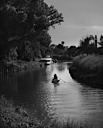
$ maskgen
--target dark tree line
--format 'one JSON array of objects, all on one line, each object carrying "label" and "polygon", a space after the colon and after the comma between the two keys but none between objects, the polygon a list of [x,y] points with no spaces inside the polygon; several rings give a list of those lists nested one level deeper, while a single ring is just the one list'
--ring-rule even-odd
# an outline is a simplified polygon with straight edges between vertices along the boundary
[{"label": "dark tree line", "polygon": [[70,59],[75,56],[83,54],[103,54],[103,35],[101,35],[98,39],[97,35],[93,36],[94,35],[90,35],[88,36],[84,37],[86,38],[81,39],[78,47],[74,46],[76,45],[69,46],[71,47],[64,46],[64,43],[66,42],[62,41],[61,43],[57,44],[58,45],[52,44],[51,47],[52,55],[57,58],[64,59],[64,58],[66,59]]},{"label": "dark tree line", "polygon": [[96,36],[98,35],[92,36],[94,35],[90,35],[88,36],[87,36],[84,38],[80,40],[80,44],[79,45],[75,50],[74,55],[85,54],[103,54],[103,35],[102,35],[99,37]]},{"label": "dark tree line", "polygon": [[86,37],[82,40],[80,40],[80,44],[79,49],[81,52],[82,53],[91,54],[95,53],[93,54],[103,54],[103,35],[101,35],[98,39],[96,34],[95,36],[91,35]]},{"label": "dark tree line", "polygon": [[54,7],[55,6],[49,6],[43,1],[45,0],[1,0],[0,3],[0,57],[3,57],[4,59],[4,56],[9,57],[7,56],[17,57],[20,59],[26,60],[30,60],[36,57],[45,56],[45,54],[48,49],[51,42],[51,38],[48,32],[51,26],[52,27],[54,28],[56,24],[61,24],[59,23],[63,22],[63,18],[62,14],[57,11]]}]

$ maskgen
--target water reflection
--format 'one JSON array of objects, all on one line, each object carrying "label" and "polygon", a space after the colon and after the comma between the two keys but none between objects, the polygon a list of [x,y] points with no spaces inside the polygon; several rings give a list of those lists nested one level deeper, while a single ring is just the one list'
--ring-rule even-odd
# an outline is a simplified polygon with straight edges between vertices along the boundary
[{"label": "water reflection", "polygon": [[[93,122],[93,125],[97,128],[102,128],[103,122],[103,90],[90,88],[90,87],[83,86],[72,79],[69,73],[68,68],[69,65],[66,63],[60,63],[58,64],[53,64],[35,71],[23,73],[21,73],[15,77],[13,77],[10,79],[6,81],[1,82],[0,85],[0,92],[1,94],[5,94],[8,98],[13,98],[16,104],[19,104],[29,108],[32,112],[36,112],[38,116],[39,119],[44,120],[44,116],[46,119],[46,123],[47,121],[48,120],[57,119],[61,121],[63,120],[64,121],[68,119],[68,118],[72,118],[78,120],[86,121],[89,122]],[[60,82],[58,86],[54,86],[51,81],[53,76],[55,72],[60,80]]]},{"label": "water reflection", "polygon": [[65,69],[65,65],[61,65],[60,62],[57,66],[58,71],[61,72],[59,71],[63,72]]}]

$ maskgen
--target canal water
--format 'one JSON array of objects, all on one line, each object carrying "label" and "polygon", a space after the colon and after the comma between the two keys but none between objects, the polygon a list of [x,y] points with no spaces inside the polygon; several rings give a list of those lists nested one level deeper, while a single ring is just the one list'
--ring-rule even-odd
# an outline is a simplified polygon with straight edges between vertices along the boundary
[{"label": "canal water", "polygon": [[[92,88],[77,82],[73,80],[69,73],[69,68],[70,64],[65,62],[61,63],[58,63],[51,65],[46,66],[36,70],[30,72],[28,71],[24,73],[20,73],[16,76],[12,76],[10,79],[3,81],[0,82],[0,94],[4,94],[7,98],[12,98],[15,104],[23,106],[29,109],[32,113],[36,113],[37,115],[40,120],[45,120],[45,122],[47,122],[53,120],[57,120],[62,122],[69,120],[73,120],[85,122],[92,125],[93,127],[94,128],[103,128],[103,90],[95,88]],[[53,75],[56,73],[59,79],[60,79],[60,83],[58,85],[54,85],[51,81],[52,81]]]}]

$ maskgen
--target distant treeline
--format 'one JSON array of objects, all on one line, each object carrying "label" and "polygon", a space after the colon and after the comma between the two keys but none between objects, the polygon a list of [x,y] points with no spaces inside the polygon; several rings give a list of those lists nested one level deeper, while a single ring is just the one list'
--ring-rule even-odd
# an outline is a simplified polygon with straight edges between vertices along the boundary
[{"label": "distant treeline", "polygon": [[92,54],[97,54],[102,55],[103,53],[103,35],[101,35],[98,39],[97,35],[93,36],[94,35],[90,35],[88,36],[87,36],[80,40],[79,46],[77,48],[75,45],[69,46],[71,47],[64,46],[65,42],[63,41],[59,44],[57,45],[53,44],[50,46],[52,50],[52,54],[54,58],[61,59],[61,60],[65,59],[63,60],[67,59],[71,59],[76,56],[83,54],[89,55]]}]

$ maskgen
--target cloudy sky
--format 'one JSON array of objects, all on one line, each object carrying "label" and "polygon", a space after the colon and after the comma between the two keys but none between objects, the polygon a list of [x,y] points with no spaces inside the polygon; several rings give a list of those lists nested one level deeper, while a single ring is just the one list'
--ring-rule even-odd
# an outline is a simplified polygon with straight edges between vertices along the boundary
[{"label": "cloudy sky", "polygon": [[91,34],[94,35],[98,35],[98,38],[102,33],[103,35],[103,0],[45,0],[45,2],[49,5],[54,5],[54,6],[58,11],[58,12],[62,13],[64,18],[64,22],[60,25],[56,25],[54,30],[51,28],[49,32],[52,38],[52,43],[57,44],[62,42],[60,41],[65,41],[65,45],[71,46],[69,45],[74,45],[78,46],[79,44],[79,40],[86,36]]}]

